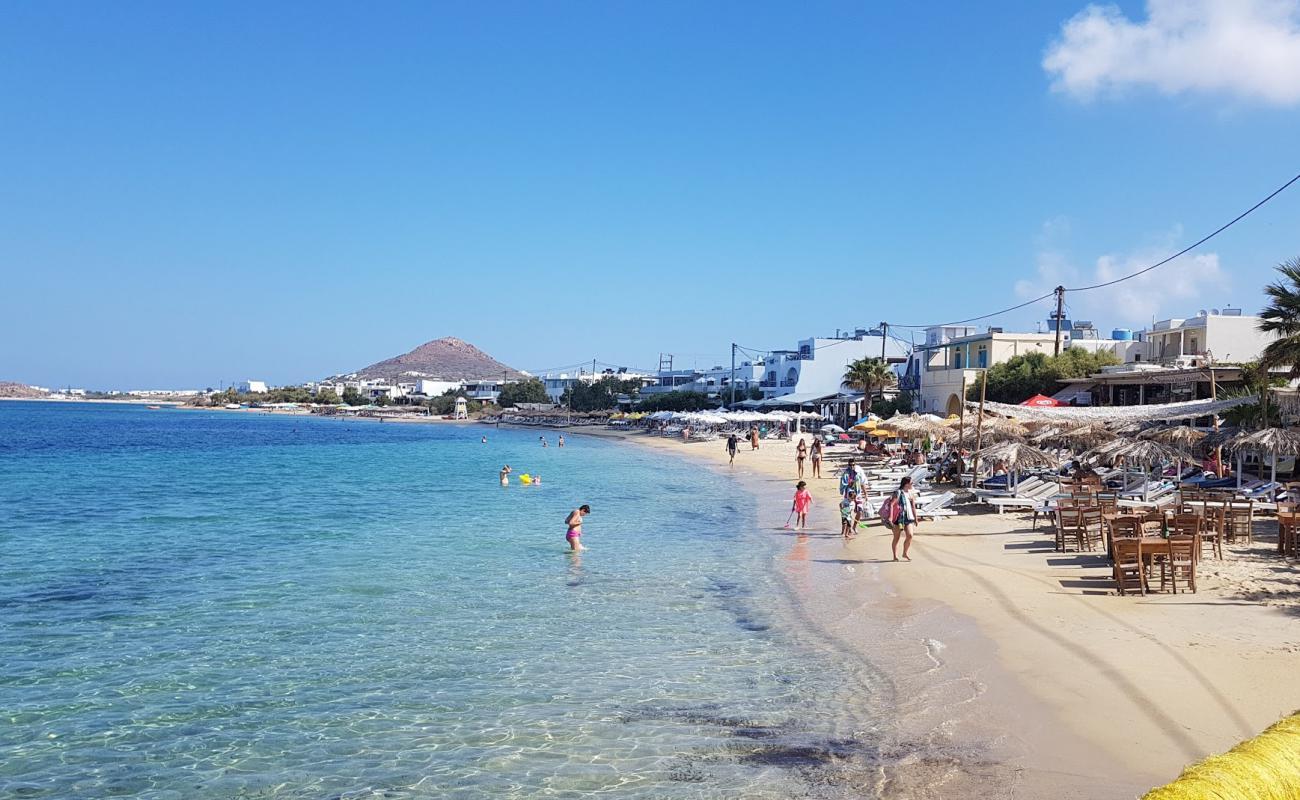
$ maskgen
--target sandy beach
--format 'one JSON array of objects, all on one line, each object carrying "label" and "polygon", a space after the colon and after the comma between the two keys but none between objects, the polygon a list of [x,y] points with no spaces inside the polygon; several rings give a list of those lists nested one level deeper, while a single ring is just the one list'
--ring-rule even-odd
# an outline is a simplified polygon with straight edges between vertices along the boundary
[{"label": "sandy beach", "polygon": [[962,774],[973,781],[972,763],[992,773],[1012,767],[1007,796],[1130,797],[1175,778],[1187,764],[1229,748],[1300,707],[1300,685],[1293,679],[1300,652],[1300,587],[1295,567],[1274,553],[1276,524],[1269,518],[1257,523],[1255,545],[1228,546],[1225,561],[1202,561],[1198,594],[1116,596],[1107,564],[1099,555],[1054,553],[1049,529],[1031,530],[1030,515],[999,515],[967,506],[958,516],[919,526],[910,563],[891,561],[888,534],[876,521],[847,544],[838,536],[837,483],[830,464],[822,480],[809,480],[815,501],[806,537],[782,529],[796,477],[792,443],[766,441],[753,453],[746,442],[729,469],[722,442],[688,444],[655,436],[608,432],[731,472],[761,497],[761,528],[791,539],[790,557],[782,569],[812,632],[894,669],[895,714],[908,729],[897,733],[919,751],[952,753],[950,774],[937,783],[931,768],[911,787],[902,756],[885,784],[885,796],[962,796]]}]

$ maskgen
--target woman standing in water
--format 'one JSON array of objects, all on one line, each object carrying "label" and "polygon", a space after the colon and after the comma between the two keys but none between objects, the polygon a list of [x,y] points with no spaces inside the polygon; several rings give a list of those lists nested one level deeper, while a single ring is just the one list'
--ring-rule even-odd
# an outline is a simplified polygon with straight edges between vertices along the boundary
[{"label": "woman standing in water", "polygon": [[898,546],[900,538],[905,536],[902,559],[910,561],[909,552],[918,519],[912,494],[912,477],[904,477],[894,497],[897,513],[896,520],[893,526],[893,538],[892,543],[893,561],[899,561]]},{"label": "woman standing in water", "polygon": [[582,525],[583,519],[591,510],[589,505],[584,504],[571,512],[566,519],[567,532],[566,539],[570,546],[571,551],[579,551],[587,549],[581,545],[580,539],[582,532]]},{"label": "woman standing in water", "polygon": [[504,487],[509,485],[509,476],[512,472],[511,468],[508,464],[503,466],[499,474],[500,476],[500,485]]}]

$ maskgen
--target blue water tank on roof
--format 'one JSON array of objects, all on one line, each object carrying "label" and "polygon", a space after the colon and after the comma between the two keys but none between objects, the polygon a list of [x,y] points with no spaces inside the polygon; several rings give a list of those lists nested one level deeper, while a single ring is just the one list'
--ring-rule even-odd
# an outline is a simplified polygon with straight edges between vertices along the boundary
[{"label": "blue water tank on roof", "polygon": [[1112,340],[1121,341],[1131,341],[1133,338],[1133,332],[1129,329],[1117,329],[1112,329],[1111,336]]}]

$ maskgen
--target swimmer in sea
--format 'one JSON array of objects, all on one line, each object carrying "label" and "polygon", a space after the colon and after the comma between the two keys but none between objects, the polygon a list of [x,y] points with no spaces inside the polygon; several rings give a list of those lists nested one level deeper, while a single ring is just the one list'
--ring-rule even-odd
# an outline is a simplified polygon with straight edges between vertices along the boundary
[{"label": "swimmer in sea", "polygon": [[500,472],[500,485],[504,487],[509,485],[509,476],[512,470],[508,464],[503,466]]},{"label": "swimmer in sea", "polygon": [[541,446],[544,448],[548,446],[547,440],[546,440],[545,436],[541,436],[539,437],[541,444]]},{"label": "swimmer in sea", "polygon": [[483,436],[480,443],[487,444],[488,440],[486,436]]},{"label": "swimmer in sea", "polygon": [[566,535],[566,540],[569,544],[572,551],[580,551],[586,549],[580,542],[583,518],[591,512],[590,505],[584,504],[571,512],[566,519],[566,525],[568,529]]},{"label": "swimmer in sea", "polygon": [[563,435],[559,435],[558,440],[558,447],[563,448],[565,445],[565,440]]}]

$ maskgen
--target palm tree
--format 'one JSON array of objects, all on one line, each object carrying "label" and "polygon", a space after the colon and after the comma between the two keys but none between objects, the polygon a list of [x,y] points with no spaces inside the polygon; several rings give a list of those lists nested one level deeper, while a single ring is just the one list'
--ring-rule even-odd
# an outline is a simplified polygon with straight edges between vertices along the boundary
[{"label": "palm tree", "polygon": [[1266,287],[1265,291],[1271,302],[1261,313],[1260,331],[1275,334],[1279,337],[1265,346],[1259,365],[1266,375],[1268,369],[1285,367],[1289,369],[1291,378],[1300,378],[1300,257],[1282,263],[1276,268],[1285,278]]},{"label": "palm tree", "polygon": [[863,392],[865,398],[869,401],[876,389],[883,389],[895,383],[896,377],[893,371],[887,363],[881,359],[875,358],[862,358],[849,363],[842,378],[842,384],[852,389]]}]

